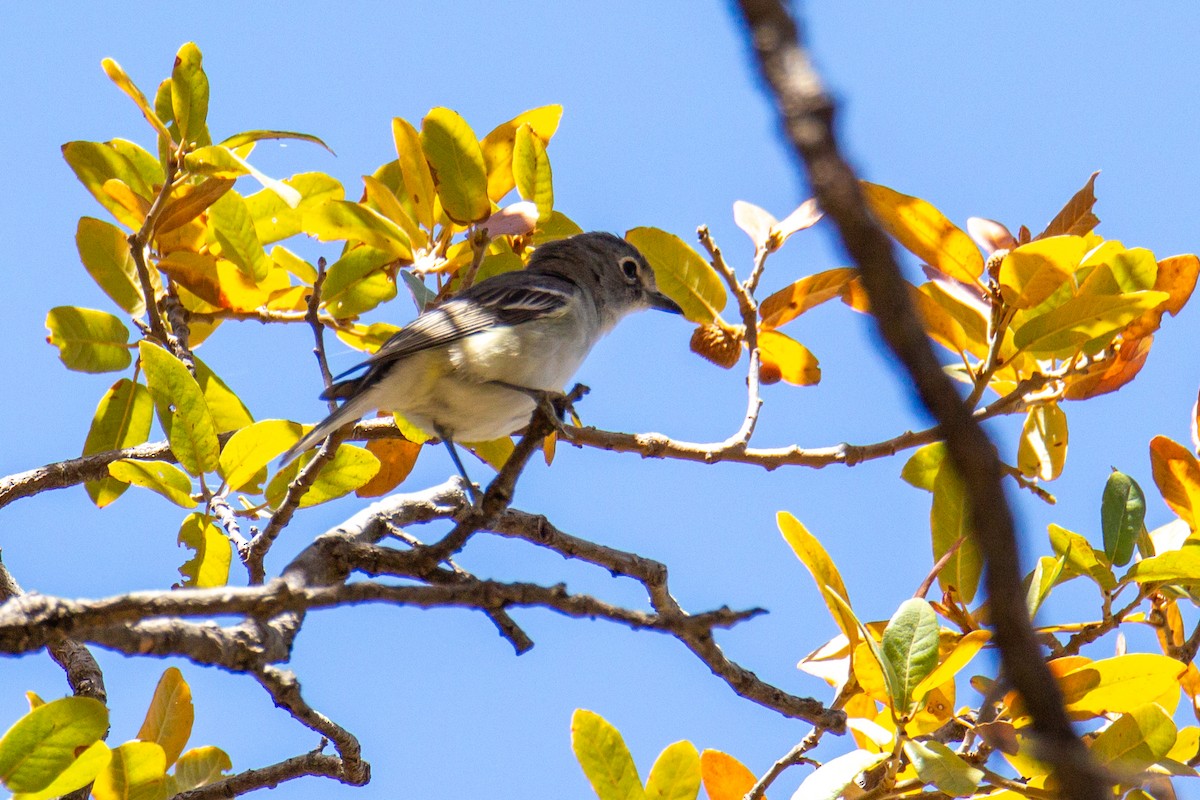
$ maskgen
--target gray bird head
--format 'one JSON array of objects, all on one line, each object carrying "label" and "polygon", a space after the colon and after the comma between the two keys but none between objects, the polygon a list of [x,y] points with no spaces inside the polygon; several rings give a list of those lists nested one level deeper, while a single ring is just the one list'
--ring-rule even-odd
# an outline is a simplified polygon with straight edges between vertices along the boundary
[{"label": "gray bird head", "polygon": [[562,276],[588,290],[598,301],[598,309],[608,328],[629,313],[647,308],[654,308],[678,314],[682,313],[681,306],[658,290],[653,270],[643,255],[632,245],[623,239],[608,232],[590,232],[546,243],[536,248],[526,269]]}]

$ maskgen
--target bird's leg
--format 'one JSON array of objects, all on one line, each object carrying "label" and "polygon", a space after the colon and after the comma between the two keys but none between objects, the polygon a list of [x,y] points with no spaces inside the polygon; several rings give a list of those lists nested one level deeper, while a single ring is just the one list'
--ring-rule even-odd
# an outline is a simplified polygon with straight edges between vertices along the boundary
[{"label": "bird's leg", "polygon": [[581,384],[576,384],[569,393],[525,387],[501,381],[492,381],[492,383],[526,395],[535,401],[538,408],[555,426],[560,433],[565,433],[564,419],[569,412],[574,420],[578,419],[574,409],[574,403],[589,392],[589,388]]},{"label": "bird's leg", "polygon": [[458,472],[465,482],[473,503],[478,504],[482,498],[479,488],[472,482],[467,473],[456,448],[454,444],[453,439],[444,429],[434,429],[438,436],[446,446],[452,461]]}]

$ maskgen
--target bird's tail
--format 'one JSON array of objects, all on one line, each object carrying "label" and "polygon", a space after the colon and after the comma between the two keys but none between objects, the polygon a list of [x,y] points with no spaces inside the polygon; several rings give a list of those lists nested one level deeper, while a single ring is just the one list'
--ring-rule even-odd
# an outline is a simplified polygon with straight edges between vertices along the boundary
[{"label": "bird's tail", "polygon": [[[366,392],[351,395],[342,405],[323,420],[280,457],[280,463],[286,463],[299,454],[315,446],[332,433],[348,423],[358,419],[374,407],[373,402]],[[348,394],[333,394],[340,385],[336,384],[321,397],[344,397]]]}]

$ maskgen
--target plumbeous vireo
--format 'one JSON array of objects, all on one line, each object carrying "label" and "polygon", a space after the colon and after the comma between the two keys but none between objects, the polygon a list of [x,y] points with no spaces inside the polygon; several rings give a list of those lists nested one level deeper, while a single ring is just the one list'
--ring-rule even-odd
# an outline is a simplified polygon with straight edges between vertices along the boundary
[{"label": "plumbeous vireo", "polygon": [[423,313],[383,344],[370,358],[345,374],[362,371],[358,376],[336,381],[321,397],[344,401],[340,407],[317,425],[282,457],[284,461],[311,447],[342,426],[375,409],[398,413],[417,428],[446,442],[458,471],[466,477],[452,442],[483,442],[509,435],[528,424],[539,395],[560,393],[597,341],[627,314],[650,307],[681,314],[681,308],[657,289],[654,273],[644,256],[631,244],[610,233],[590,232],[538,245],[524,270],[505,272],[477,283],[446,302]]}]

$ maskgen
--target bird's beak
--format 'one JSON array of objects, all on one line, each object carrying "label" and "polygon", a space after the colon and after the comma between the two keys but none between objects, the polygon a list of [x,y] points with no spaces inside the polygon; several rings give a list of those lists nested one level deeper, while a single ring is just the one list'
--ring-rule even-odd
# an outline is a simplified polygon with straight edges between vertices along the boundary
[{"label": "bird's beak", "polygon": [[655,290],[651,291],[647,291],[647,298],[651,307],[660,310],[676,314],[683,315],[683,309],[674,301],[659,291]]}]

